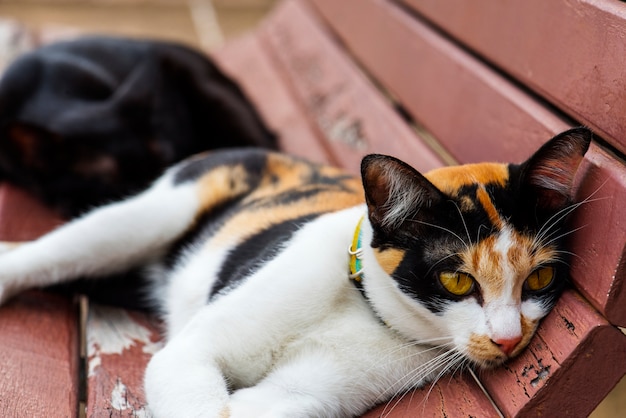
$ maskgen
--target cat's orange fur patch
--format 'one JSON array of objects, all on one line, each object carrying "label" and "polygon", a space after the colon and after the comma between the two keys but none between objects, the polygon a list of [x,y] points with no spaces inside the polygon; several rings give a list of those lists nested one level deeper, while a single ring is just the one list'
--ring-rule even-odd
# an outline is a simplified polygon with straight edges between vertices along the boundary
[{"label": "cat's orange fur patch", "polygon": [[521,295],[523,285],[529,274],[540,265],[552,262],[558,258],[556,251],[550,246],[537,246],[532,238],[514,231],[509,231],[510,244],[505,255],[497,249],[498,236],[494,235],[487,237],[478,243],[468,247],[460,253],[463,265],[459,269],[472,275],[480,284],[485,304],[500,297],[505,290],[505,269],[507,265],[510,271],[521,272],[518,276],[513,279],[512,294]]},{"label": "cat's orange fur patch", "polygon": [[479,283],[483,292],[483,295],[486,301],[499,296],[504,290],[504,284],[502,278],[502,272],[496,268],[502,265],[502,256],[499,252],[495,250],[496,240],[496,236],[489,236],[478,243],[471,246],[461,253],[461,258],[465,264],[459,269],[470,273]]},{"label": "cat's orange fur patch", "polygon": [[[306,216],[336,211],[363,203],[364,198],[361,183],[357,178],[348,177],[339,169],[327,167],[313,167],[284,156],[272,154],[268,156],[266,167],[259,185],[241,201],[248,208],[240,211],[223,225],[211,241],[210,246],[233,245],[274,225]],[[199,185],[203,210],[210,210],[211,206],[222,202],[229,198],[247,193],[247,174],[243,167],[231,166],[212,170],[202,178]],[[263,205],[262,202],[274,201],[274,197],[291,190],[306,191],[310,180],[320,175],[336,179],[341,189],[318,191],[305,198],[283,204]],[[213,200],[207,198],[213,195],[216,189],[220,198],[213,196]],[[317,184],[311,184],[311,191],[316,190]],[[214,183],[231,183],[230,187]],[[232,174],[236,179],[228,178]]]},{"label": "cat's orange fur patch", "polygon": [[503,225],[500,215],[497,210],[485,188],[481,186],[476,191],[477,198],[480,203],[482,207],[485,211],[490,221],[496,228],[501,229]]},{"label": "cat's orange fur patch", "polygon": [[467,346],[467,351],[471,358],[488,362],[490,362],[497,359],[504,360],[504,356],[498,346],[493,342],[489,336],[477,334],[471,334]]},{"label": "cat's orange fur patch", "polygon": [[247,181],[247,173],[243,165],[225,166],[215,168],[203,175],[197,182],[197,187],[200,204],[200,212],[208,211],[208,210],[235,197],[242,195],[247,192],[250,188]]},{"label": "cat's orange fur patch", "polygon": [[226,406],[220,411],[219,416],[219,418],[230,418],[231,416],[231,412],[229,407],[227,406]]},{"label": "cat's orange fur patch", "polygon": [[509,178],[508,166],[506,164],[492,163],[480,163],[478,164],[471,164],[460,166],[442,167],[429,172],[424,176],[435,185],[440,190],[448,195],[455,196],[462,187],[474,184],[496,184],[501,186],[505,186]]},{"label": "cat's orange fur patch", "polygon": [[511,353],[512,357],[517,355],[527,346],[534,334],[538,324],[537,320],[533,321],[522,315],[521,319],[522,339],[515,350]]},{"label": "cat's orange fur patch", "polygon": [[390,275],[394,272],[405,257],[405,251],[399,249],[393,248],[388,248],[383,250],[377,249],[374,252],[376,258],[379,264],[386,273]]}]

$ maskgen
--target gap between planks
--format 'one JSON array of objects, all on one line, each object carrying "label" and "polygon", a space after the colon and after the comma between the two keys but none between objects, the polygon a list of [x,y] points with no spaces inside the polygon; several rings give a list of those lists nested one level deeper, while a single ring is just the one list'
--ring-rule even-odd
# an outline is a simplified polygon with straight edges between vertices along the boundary
[{"label": "gap between planks", "polygon": [[89,306],[89,301],[86,295],[78,295],[79,317],[79,373],[78,382],[79,387],[78,402],[78,418],[86,418],[87,400],[87,364],[88,360],[87,351],[87,321]]}]

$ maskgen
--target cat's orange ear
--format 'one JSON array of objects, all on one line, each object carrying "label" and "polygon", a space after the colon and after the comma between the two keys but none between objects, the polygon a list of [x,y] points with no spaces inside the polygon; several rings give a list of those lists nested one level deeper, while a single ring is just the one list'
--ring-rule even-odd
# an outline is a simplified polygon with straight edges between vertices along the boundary
[{"label": "cat's orange ear", "polygon": [[551,211],[557,211],[571,204],[573,197],[573,186],[576,173],[590,144],[593,134],[589,129],[581,127],[568,130],[556,136],[545,144],[528,160],[522,166],[522,185],[527,188],[536,197],[538,206],[543,209]]},{"label": "cat's orange ear", "polygon": [[430,182],[416,170],[407,164],[393,157],[376,154],[371,154],[364,158],[361,165],[361,171],[370,220],[375,225],[388,231],[392,231],[421,210],[425,210],[440,202],[445,196]]}]

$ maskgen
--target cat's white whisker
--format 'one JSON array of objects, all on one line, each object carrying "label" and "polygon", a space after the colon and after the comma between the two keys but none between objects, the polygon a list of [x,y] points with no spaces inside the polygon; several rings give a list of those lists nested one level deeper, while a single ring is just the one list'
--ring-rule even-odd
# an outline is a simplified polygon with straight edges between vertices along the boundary
[{"label": "cat's white whisker", "polygon": [[442,230],[450,234],[456,238],[466,247],[468,247],[468,243],[467,243],[457,234],[453,231],[447,228],[431,223],[419,220],[409,220],[409,221],[417,223],[435,228]]},{"label": "cat's white whisker", "polygon": [[452,201],[458,213],[461,220],[467,236],[468,241],[465,244],[466,249],[469,249],[469,247],[471,243],[471,239],[468,227],[462,212],[460,208],[456,202]]},{"label": "cat's white whisker", "polygon": [[587,227],[589,225],[587,224],[586,224],[573,229],[572,229],[552,238],[543,245],[545,246],[549,246],[553,243],[560,240],[565,237],[569,235],[573,234]]},{"label": "cat's white whisker", "polygon": [[551,235],[557,231],[550,232],[550,231],[574,211],[580,207],[580,206],[610,198],[611,197],[592,198],[606,183],[606,181],[586,198],[581,201],[572,204],[562,209],[551,216],[542,226],[537,233],[536,240],[539,242],[543,242],[545,238],[550,238]]},{"label": "cat's white whisker", "polygon": [[480,241],[480,235],[481,231],[483,228],[488,231],[489,231],[490,228],[487,226],[481,223],[477,229],[477,234],[475,243]]},{"label": "cat's white whisker", "polygon": [[[426,278],[430,274],[435,267],[441,263],[451,258],[460,256],[460,253],[456,252],[441,258],[430,267],[424,275]],[[414,275],[416,274],[412,272]]]},{"label": "cat's white whisker", "polygon": [[[567,257],[565,258],[570,258],[572,257],[577,259],[584,263],[584,259],[579,255],[571,251],[561,250],[556,250],[553,252],[557,255],[563,255]],[[563,259],[559,258],[558,257],[555,261],[562,264],[567,267],[569,267],[570,263]]]}]

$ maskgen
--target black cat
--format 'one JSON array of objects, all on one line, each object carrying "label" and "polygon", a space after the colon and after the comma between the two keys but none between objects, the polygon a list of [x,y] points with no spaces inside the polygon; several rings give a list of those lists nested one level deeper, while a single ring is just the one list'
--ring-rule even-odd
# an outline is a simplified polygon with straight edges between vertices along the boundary
[{"label": "black cat", "polygon": [[77,40],[55,43],[26,54],[17,60],[8,68],[0,82],[0,179],[12,182],[29,190],[66,217],[72,217],[94,206],[117,199],[144,188],[168,166],[191,154],[204,150],[236,146],[257,146],[276,149],[276,139],[236,83],[228,77],[206,56],[187,47],[168,42],[102,37],[85,37]]}]

